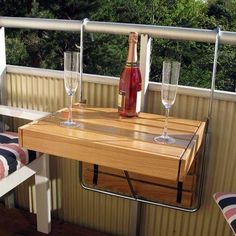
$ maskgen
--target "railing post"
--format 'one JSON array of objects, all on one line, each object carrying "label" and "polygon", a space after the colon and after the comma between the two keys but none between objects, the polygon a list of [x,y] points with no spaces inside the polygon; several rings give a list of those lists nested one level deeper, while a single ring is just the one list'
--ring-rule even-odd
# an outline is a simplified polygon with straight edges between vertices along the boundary
[{"label": "railing post", "polygon": [[141,36],[140,53],[140,67],[142,79],[142,92],[141,107],[141,111],[145,111],[146,104],[146,100],[148,88],[149,79],[150,71],[150,65],[151,47],[151,43],[152,39],[146,34],[142,34]]},{"label": "railing post", "polygon": [[[148,88],[150,69],[150,65],[151,45],[151,38],[146,34],[142,34],[141,36],[140,57],[140,68],[142,79],[142,90],[141,107],[141,111],[145,111],[146,104],[146,100]],[[141,235],[140,234],[141,210],[142,206],[140,202],[136,201],[133,201],[131,205],[131,217],[132,221],[131,225],[132,225],[131,231],[131,235],[137,236]]]},{"label": "railing post", "polygon": [[1,57],[0,64],[0,88],[1,86],[0,95],[0,102],[1,104],[5,104],[5,100],[4,91],[5,91],[4,86],[4,80],[3,80],[6,74],[6,57],[5,40],[5,32],[4,27],[1,27],[0,30],[0,59]]},{"label": "railing post", "polygon": [[2,76],[2,74],[5,70],[6,66],[6,60],[5,45],[5,36],[4,27],[1,27],[0,30],[0,58],[1,56],[0,65],[0,76]]}]

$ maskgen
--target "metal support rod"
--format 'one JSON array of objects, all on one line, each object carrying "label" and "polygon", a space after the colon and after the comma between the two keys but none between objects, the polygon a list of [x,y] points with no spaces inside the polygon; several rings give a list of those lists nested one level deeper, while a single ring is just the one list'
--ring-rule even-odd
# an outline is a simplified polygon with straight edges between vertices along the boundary
[{"label": "metal support rod", "polygon": [[217,28],[217,33],[215,39],[215,46],[214,57],[213,68],[212,75],[211,92],[211,96],[209,102],[208,113],[208,117],[209,121],[211,119],[212,111],[212,106],[214,97],[215,87],[216,74],[217,68],[218,53],[219,49],[219,44],[221,32],[220,28]]},{"label": "metal support rod", "polygon": [[[146,34],[153,38],[157,38],[177,40],[181,40],[202,42],[206,42],[215,43],[215,38],[216,34],[214,30],[191,28],[176,27],[153,25],[138,24],[122,23],[106,22],[92,21],[88,21],[84,26],[84,31],[87,32],[105,33],[112,34],[127,35],[134,30],[140,34]],[[80,27],[83,22],[78,20],[65,20],[51,19],[33,18],[11,17],[6,17],[0,16],[0,27],[2,26],[8,28],[24,28],[44,30],[74,31],[75,32],[80,31]],[[221,31],[220,40],[222,44],[236,44],[236,32]]]},{"label": "metal support rod", "polygon": [[205,173],[206,167],[206,158],[208,155],[209,135],[208,131],[209,127],[209,120],[207,119],[206,123],[205,136],[203,146],[202,155],[201,159],[202,157],[200,168],[201,170],[199,178],[199,191],[198,201],[196,207],[196,209],[199,209],[201,205],[203,192],[204,182]]},{"label": "metal support rod", "polygon": [[206,166],[207,168],[207,161],[206,157],[209,156],[209,149],[210,131],[211,133],[210,129],[212,114],[212,107],[214,98],[215,88],[215,84],[217,68],[217,64],[219,48],[220,39],[221,31],[219,27],[215,30],[217,30],[217,32],[215,40],[215,44],[214,57],[212,74],[211,93],[210,99],[209,100],[208,115],[206,123],[205,136],[204,144],[203,149],[201,167],[201,173],[199,179],[200,184],[199,189],[199,195],[198,204],[197,208],[200,208],[203,192],[204,181]]},{"label": "metal support rod", "polygon": [[167,204],[159,202],[155,202],[151,200],[147,200],[140,198],[135,198],[122,194],[112,192],[105,190],[98,189],[86,186],[83,181],[83,170],[82,165],[83,165],[81,161],[79,161],[79,178],[80,184],[83,189],[99,193],[106,194],[111,196],[123,198],[123,199],[137,201],[138,203],[142,203],[151,204],[157,206],[165,207],[170,209],[179,210],[192,213],[197,211],[199,208],[199,204],[197,204],[197,206],[193,208],[189,208],[176,206],[175,205]]},{"label": "metal support rod", "polygon": [[83,95],[82,91],[83,81],[83,53],[84,49],[83,42],[84,32],[84,28],[88,21],[89,21],[86,17],[82,22],[81,26],[80,27],[80,78],[82,79],[80,79],[78,92],[79,96],[78,95],[79,99],[79,102],[82,103],[83,103]]},{"label": "metal support rod", "polygon": [[137,198],[137,195],[134,189],[131,181],[129,176],[128,171],[124,171],[124,173],[126,177],[130,190],[133,196],[133,198]]}]

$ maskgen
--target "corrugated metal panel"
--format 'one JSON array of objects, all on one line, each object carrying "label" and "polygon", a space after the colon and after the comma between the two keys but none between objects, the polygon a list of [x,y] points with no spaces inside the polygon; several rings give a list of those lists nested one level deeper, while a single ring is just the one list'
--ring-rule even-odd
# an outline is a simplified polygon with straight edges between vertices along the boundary
[{"label": "corrugated metal panel", "polygon": [[[236,175],[235,171],[236,159],[236,155],[235,140],[233,135],[236,131],[236,125],[234,121],[236,120],[236,106],[235,102],[224,101],[214,100],[211,128],[211,139],[210,139],[208,163],[204,187],[204,196],[201,209],[195,213],[185,213],[178,211],[152,206],[145,206],[145,218],[142,225],[142,235],[180,235],[178,236],[186,235],[207,236],[211,235],[213,236],[232,235],[229,228],[212,199],[212,193],[219,191],[235,191],[236,187]],[[175,103],[171,111],[171,115],[182,118],[197,119],[202,120],[207,116],[208,106],[208,99],[183,95],[178,95]],[[163,113],[163,109],[160,100],[160,93],[151,91],[149,94],[148,101],[148,112]]]},{"label": "corrugated metal panel", "polygon": [[[207,174],[205,179],[203,203],[201,209],[195,213],[184,213],[179,211],[143,204],[141,216],[141,235],[150,236],[170,236],[174,235],[179,236],[187,236],[191,235],[200,236],[223,236],[232,235],[229,229],[212,198],[212,194],[217,191],[234,191],[236,188],[236,155],[235,140],[233,136],[236,132],[236,103],[232,101],[225,101],[215,100],[213,107],[212,131],[209,148],[210,152],[208,163]],[[50,162],[51,166],[51,182],[53,214],[61,219],[93,228],[99,230],[117,235],[131,235],[131,205],[130,201],[86,191],[82,190],[78,183],[78,162],[67,160],[57,157],[52,157]],[[8,97],[8,104],[16,106],[42,110],[45,111],[54,111],[66,105],[66,98],[62,79],[57,79],[28,76],[12,74],[8,74],[7,86],[9,94],[13,94]],[[208,100],[200,97],[187,95],[178,95],[176,102],[171,111],[171,115],[183,118],[197,119],[202,120],[207,116]],[[117,100],[117,87],[113,85],[104,85],[86,82],[83,87],[84,95],[89,105],[108,107],[115,107]],[[27,208],[30,202],[30,209],[34,210],[34,202],[33,179],[18,188],[18,204],[22,207]],[[150,91],[148,95],[147,108],[147,112],[160,113],[164,113],[160,100],[160,92]]]}]

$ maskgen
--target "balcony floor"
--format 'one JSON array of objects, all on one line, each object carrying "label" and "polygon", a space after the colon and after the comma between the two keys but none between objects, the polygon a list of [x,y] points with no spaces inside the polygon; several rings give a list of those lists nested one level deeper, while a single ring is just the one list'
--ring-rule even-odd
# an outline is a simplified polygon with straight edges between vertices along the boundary
[{"label": "balcony floor", "polygon": [[[3,236],[46,236],[42,233],[36,231],[36,215],[28,212],[13,208],[14,209],[8,209],[4,208],[4,206],[0,204],[0,235]],[[53,220],[52,223],[52,232],[48,235],[52,236],[69,235],[77,236],[75,235],[84,236],[107,236],[109,235],[90,230],[86,228],[71,224],[59,221]]]}]

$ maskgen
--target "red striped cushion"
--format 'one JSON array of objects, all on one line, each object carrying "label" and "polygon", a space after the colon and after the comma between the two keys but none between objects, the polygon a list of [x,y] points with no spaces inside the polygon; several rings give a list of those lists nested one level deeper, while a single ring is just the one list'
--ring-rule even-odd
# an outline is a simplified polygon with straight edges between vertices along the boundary
[{"label": "red striped cushion", "polygon": [[236,236],[236,193],[231,193],[221,192],[217,192],[219,193],[215,193],[213,196],[216,202],[222,211],[223,214],[226,220],[230,226]]},{"label": "red striped cushion", "polygon": [[30,162],[36,158],[36,152],[32,151],[22,148],[18,145],[18,138],[17,133],[13,133],[7,132],[5,133],[0,133],[0,179],[1,179],[7,176],[12,173],[16,170],[20,168],[24,165],[26,165]]}]

